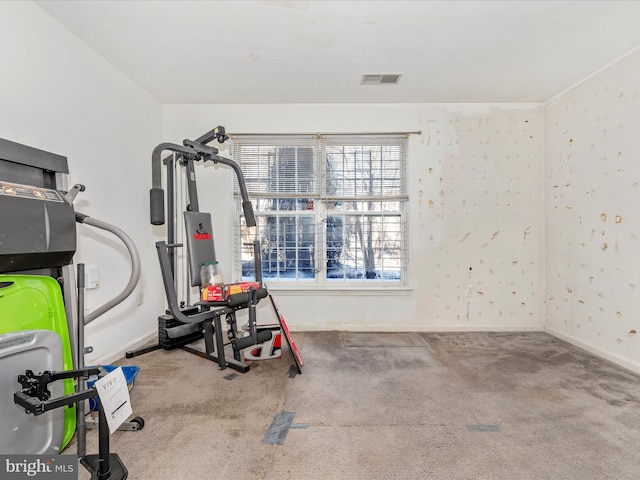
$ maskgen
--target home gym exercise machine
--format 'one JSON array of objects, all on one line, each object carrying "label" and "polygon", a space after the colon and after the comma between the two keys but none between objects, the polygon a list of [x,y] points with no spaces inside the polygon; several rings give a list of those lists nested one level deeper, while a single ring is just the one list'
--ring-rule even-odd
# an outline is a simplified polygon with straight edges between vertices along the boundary
[{"label": "home gym exercise machine", "polygon": [[[120,303],[133,292],[140,274],[140,263],[137,250],[131,239],[120,228],[74,211],[73,200],[85,187],[77,184],[66,192],[65,175],[69,172],[65,157],[0,139],[0,306],[2,313],[0,332],[0,453],[5,454],[57,454],[66,446],[77,430],[77,451],[82,464],[91,472],[91,479],[127,479],[127,472],[118,455],[109,452],[109,435],[105,414],[98,402],[99,454],[86,455],[85,400],[98,397],[95,387],[87,388],[86,381],[92,377],[102,378],[108,372],[102,367],[84,367],[84,355],[92,350],[84,345],[84,326]],[[131,272],[129,282],[120,294],[85,316],[84,311],[84,264],[77,264],[77,278],[71,266],[76,247],[76,222],[107,231],[115,236],[126,246],[131,262]],[[141,429],[145,422],[138,417],[132,421]],[[19,414],[16,404],[34,417]]]},{"label": "home gym exercise machine", "polygon": [[[231,368],[244,374],[251,367],[243,361],[242,350],[250,347],[254,348],[273,341],[274,329],[261,329],[256,323],[256,306],[261,299],[269,297],[296,364],[297,370],[301,373],[303,361],[283,318],[278,310],[275,302],[262,281],[259,242],[253,244],[256,277],[254,282],[244,282],[233,284],[238,292],[225,295],[212,301],[179,301],[176,289],[177,276],[176,269],[176,249],[183,247],[183,243],[177,243],[179,187],[183,186],[186,199],[183,212],[184,222],[184,239],[188,266],[185,284],[203,289],[199,270],[203,264],[216,261],[211,214],[200,211],[195,171],[195,163],[208,161],[230,167],[234,172],[242,199],[242,207],[247,226],[252,227],[256,225],[252,204],[249,198],[242,170],[236,163],[229,159],[218,155],[218,149],[208,144],[214,141],[224,143],[228,138],[223,127],[219,126],[195,140],[184,140],[182,145],[163,143],[157,146],[152,152],[152,187],[150,191],[150,222],[154,225],[165,225],[165,195],[162,185],[162,166],[166,166],[167,204],[167,240],[155,243],[157,250],[168,306],[166,313],[158,318],[158,343],[140,350],[127,352],[127,359],[162,348],[167,349],[180,348],[217,363],[220,369]],[[248,321],[247,328],[239,332],[237,324],[236,311],[248,309]],[[188,344],[204,338],[204,352]],[[225,340],[221,320],[224,315],[228,327]],[[227,345],[231,345],[232,359],[224,353]],[[169,156],[162,158],[164,151],[172,152]]]}]

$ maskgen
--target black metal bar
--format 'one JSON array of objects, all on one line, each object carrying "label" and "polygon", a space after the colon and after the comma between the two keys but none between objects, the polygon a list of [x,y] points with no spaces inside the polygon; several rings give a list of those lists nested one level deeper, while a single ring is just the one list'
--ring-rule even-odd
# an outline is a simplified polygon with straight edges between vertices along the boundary
[{"label": "black metal bar", "polygon": [[256,312],[257,296],[257,292],[255,288],[251,287],[249,290],[248,312],[248,316],[249,332],[254,342],[254,344],[258,344],[258,336],[256,322]]},{"label": "black metal bar", "polygon": [[110,477],[110,456],[109,433],[106,415],[101,404],[99,407],[99,456],[98,475],[98,479],[106,479]]},{"label": "black metal bar", "polygon": [[226,135],[225,128],[222,126],[218,126],[195,140],[198,143],[207,144],[216,139],[221,143],[222,143],[229,138]]},{"label": "black metal bar", "polygon": [[79,392],[70,394],[50,400],[41,400],[22,392],[18,392],[14,393],[14,402],[24,408],[26,412],[37,416],[51,410],[76,403],[87,399],[96,397],[97,393],[95,389],[89,389]]},{"label": "black metal bar", "polygon": [[145,347],[135,351],[127,351],[126,354],[126,358],[132,358],[138,356],[158,350],[162,348],[162,344],[161,346],[159,343],[148,347]]},{"label": "black metal bar", "polygon": [[243,173],[238,164],[231,160],[217,155],[212,155],[210,159],[216,163],[221,163],[230,167],[233,169],[236,175],[242,199],[242,205],[246,223],[248,227],[252,227],[256,225],[255,215],[254,214],[252,205],[247,191],[246,184]]},{"label": "black metal bar", "polygon": [[[233,359],[225,359],[224,364],[226,368],[230,368],[241,373],[245,373],[250,370],[250,366],[240,361]],[[201,358],[212,361],[219,364],[219,358],[215,355],[206,353],[194,348],[184,345],[186,346],[179,347],[183,350],[193,354]]]},{"label": "black metal bar", "polygon": [[[84,332],[85,318],[84,311],[85,277],[85,266],[82,262],[77,265],[77,291],[78,297],[77,301],[78,315],[78,330],[77,334],[78,348],[78,356],[77,367],[84,370],[85,364],[84,358],[85,352],[85,339]],[[77,442],[77,453],[78,457],[84,457],[86,454],[86,435],[85,412],[85,402],[78,402],[76,406]],[[86,380],[81,378],[77,383],[76,388],[76,393],[86,389]]]},{"label": "black metal bar", "polygon": [[256,239],[253,243],[254,255],[254,270],[255,280],[259,285],[261,289],[263,286],[262,265],[261,262],[261,256],[260,241]]},{"label": "black metal bar", "polygon": [[192,159],[188,158],[185,165],[185,171],[187,180],[188,200],[189,211],[195,212],[199,212],[199,206],[194,163]]},{"label": "black metal bar", "polygon": [[161,188],[161,182],[162,178],[161,171],[162,160],[161,156],[163,151],[170,151],[192,155],[197,153],[190,147],[169,143],[162,143],[155,147],[152,153],[152,188]]},{"label": "black metal bar", "polygon": [[67,158],[63,156],[48,152],[0,138],[0,159],[44,170],[69,174]]},{"label": "black metal bar", "polygon": [[55,381],[72,378],[81,378],[79,377],[87,378],[92,375],[98,375],[100,378],[108,373],[103,367],[98,366],[96,367],[84,367],[86,368],[67,370],[58,372],[46,371],[39,375],[34,375],[29,369],[25,373],[26,378],[31,379],[47,384]]},{"label": "black metal bar", "polygon": [[237,361],[241,361],[242,359],[241,353],[241,349],[235,348],[235,342],[237,341],[238,337],[237,321],[235,311],[231,311],[233,312],[228,313],[226,317],[226,321],[229,326],[231,333],[232,331],[231,342],[234,359]]},{"label": "black metal bar", "polygon": [[227,364],[225,357],[224,344],[224,340],[222,337],[222,331],[221,320],[219,315],[213,318],[214,324],[216,343],[216,355],[217,355],[220,367],[222,369],[226,368]]},{"label": "black metal bar", "polygon": [[[214,329],[211,320],[207,320],[209,321],[204,322],[204,334],[205,350],[207,355],[215,355],[216,353],[215,348],[213,343],[213,339]],[[223,364],[220,364],[220,369],[224,368]]]},{"label": "black metal bar", "polygon": [[[167,228],[167,244],[175,244],[176,238],[175,218],[176,214],[175,199],[175,162],[173,157],[167,159],[166,167],[167,173],[167,210],[169,222]],[[169,251],[169,257],[171,276],[175,275],[176,262],[174,251]]]}]

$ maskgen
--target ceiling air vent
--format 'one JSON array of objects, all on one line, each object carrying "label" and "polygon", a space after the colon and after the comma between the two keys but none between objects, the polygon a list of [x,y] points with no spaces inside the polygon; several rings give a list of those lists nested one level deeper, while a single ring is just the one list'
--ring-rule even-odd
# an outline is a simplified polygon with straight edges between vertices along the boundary
[{"label": "ceiling air vent", "polygon": [[394,85],[398,84],[400,78],[403,74],[364,74],[362,77],[361,85]]}]

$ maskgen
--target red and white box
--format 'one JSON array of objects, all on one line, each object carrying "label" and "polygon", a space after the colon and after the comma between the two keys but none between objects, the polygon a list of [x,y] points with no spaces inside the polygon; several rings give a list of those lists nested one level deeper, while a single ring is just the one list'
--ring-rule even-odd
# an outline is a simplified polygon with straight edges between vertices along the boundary
[{"label": "red and white box", "polygon": [[259,283],[246,281],[232,284],[218,285],[208,285],[203,288],[201,294],[201,300],[204,302],[217,302],[226,300],[230,295],[248,292],[252,287],[256,289],[260,288]]}]

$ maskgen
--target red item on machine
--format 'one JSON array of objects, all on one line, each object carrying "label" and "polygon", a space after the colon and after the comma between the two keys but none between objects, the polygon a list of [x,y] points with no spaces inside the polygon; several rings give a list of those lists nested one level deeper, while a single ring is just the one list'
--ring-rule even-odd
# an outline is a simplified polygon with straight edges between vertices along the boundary
[{"label": "red item on machine", "polygon": [[260,288],[259,283],[248,281],[231,284],[217,285],[207,285],[202,289],[201,298],[202,301],[206,302],[225,301],[230,295],[248,292],[252,287],[256,289]]}]

